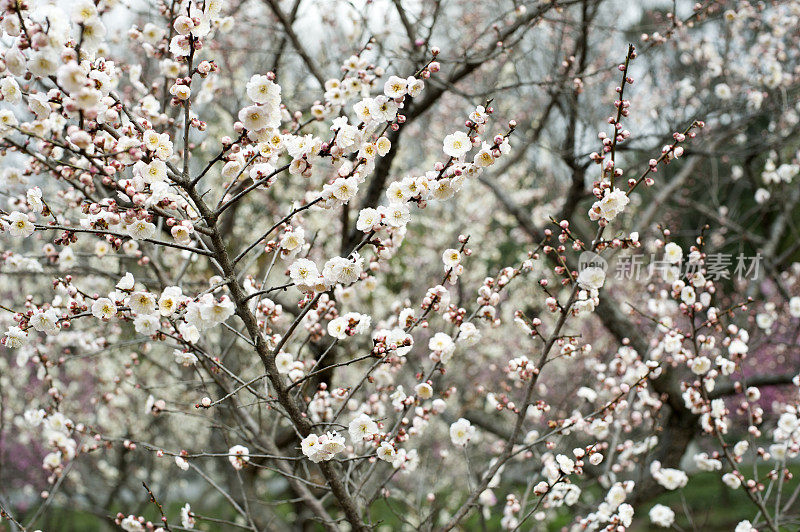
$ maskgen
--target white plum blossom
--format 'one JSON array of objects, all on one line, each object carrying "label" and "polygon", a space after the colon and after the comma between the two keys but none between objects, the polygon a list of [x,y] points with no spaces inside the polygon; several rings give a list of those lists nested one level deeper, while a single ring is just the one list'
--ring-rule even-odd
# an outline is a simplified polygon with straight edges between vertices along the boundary
[{"label": "white plum blossom", "polygon": [[35,226],[29,219],[28,215],[18,211],[14,211],[8,215],[8,220],[4,225],[6,229],[12,237],[19,237],[26,238],[33,234],[35,230]]},{"label": "white plum blossom", "polygon": [[450,336],[443,332],[439,332],[429,339],[428,347],[430,350],[438,354],[443,364],[446,363],[451,359],[455,349],[455,344]]},{"label": "white plum blossom", "polygon": [[347,336],[347,320],[343,317],[337,317],[332,320],[328,323],[327,330],[328,334],[333,337],[339,340],[344,340]]},{"label": "white plum blossom", "polygon": [[55,309],[51,308],[47,310],[35,312],[29,319],[30,325],[36,330],[51,335],[59,331],[58,324],[60,317]]},{"label": "white plum blossom", "polygon": [[134,278],[132,274],[126,271],[126,273],[115,286],[120,290],[131,290],[135,287],[135,282]]},{"label": "white plum blossom", "polygon": [[345,446],[345,441],[343,437],[334,432],[328,432],[319,436],[312,433],[301,441],[301,447],[303,454],[315,463],[331,460],[336,454],[344,450]]},{"label": "white plum blossom", "polygon": [[235,445],[228,450],[228,459],[232,466],[237,470],[242,469],[246,465],[249,460],[249,450],[247,447],[240,445]]},{"label": "white plum blossom", "polygon": [[384,84],[384,94],[390,98],[399,98],[403,96],[407,93],[408,85],[407,80],[396,76],[390,76]]},{"label": "white plum blossom", "polygon": [[615,509],[626,500],[627,493],[624,487],[620,484],[616,484],[607,492],[605,500],[613,509]]},{"label": "white plum blossom", "polygon": [[270,80],[267,76],[259,75],[253,75],[247,83],[246,88],[247,95],[254,103],[261,104],[276,104],[280,102],[281,87]]},{"label": "white plum blossom", "polygon": [[241,109],[238,114],[239,119],[247,130],[254,131],[258,131],[267,128],[275,128],[280,127],[280,116],[276,113],[270,111],[266,106],[253,105]]},{"label": "white plum blossom", "polygon": [[789,310],[790,315],[795,318],[800,318],[800,296],[795,296],[790,299],[788,304]]},{"label": "white plum blossom", "polygon": [[196,344],[200,339],[200,332],[198,328],[194,325],[187,323],[180,323],[178,327],[179,332],[183,340],[192,344]]},{"label": "white plum blossom", "polygon": [[617,514],[621,522],[624,527],[630,527],[632,523],[634,512],[632,505],[625,503],[618,508]]},{"label": "white plum blossom", "polygon": [[122,519],[120,524],[121,528],[127,532],[145,532],[145,527],[134,515],[130,515]]},{"label": "white plum blossom", "polygon": [[575,464],[574,460],[563,454],[560,454],[556,456],[555,460],[560,470],[564,474],[569,475],[574,472]]},{"label": "white plum blossom", "polygon": [[671,527],[675,519],[675,514],[673,510],[666,506],[661,504],[657,504],[650,509],[649,514],[650,521],[655,525],[663,528],[667,528]]},{"label": "white plum blossom", "polygon": [[387,225],[394,227],[403,227],[410,221],[411,217],[409,209],[405,204],[395,203],[388,206],[382,206],[377,210],[384,218]]},{"label": "white plum blossom", "polygon": [[175,362],[180,365],[186,367],[190,367],[194,365],[199,361],[196,355],[189,351],[178,350],[176,349],[174,353]]},{"label": "white plum blossom", "polygon": [[368,439],[377,434],[378,434],[378,425],[366,414],[362,413],[351,421],[349,424],[348,429],[351,439],[355,442],[360,442]]},{"label": "white plum blossom", "polygon": [[723,481],[730,489],[738,489],[741,485],[741,481],[739,477],[732,473],[727,473],[722,476]]},{"label": "white plum blossom", "polygon": [[739,355],[743,355],[747,353],[749,349],[747,343],[742,339],[737,337],[733,339],[730,343],[728,347],[728,351],[731,356],[735,357]]},{"label": "white plum blossom", "polygon": [[349,285],[356,281],[359,277],[363,270],[364,259],[356,252],[352,258],[335,257],[327,261],[323,268],[322,275],[329,284],[332,285],[339,283],[343,285]]},{"label": "white plum blossom", "polygon": [[275,363],[279,373],[282,374],[287,374],[293,369],[294,363],[294,359],[292,355],[287,353],[279,353],[275,358]]},{"label": "white plum blossom", "polygon": [[701,356],[690,361],[690,368],[693,373],[697,375],[703,375],[708,372],[711,367],[711,362],[709,358],[704,356]]},{"label": "white plum blossom", "polygon": [[448,249],[443,252],[442,259],[446,270],[454,267],[461,263],[461,254],[458,250],[454,249]]},{"label": "white plum blossom", "polygon": [[450,437],[453,445],[460,446],[466,445],[475,434],[476,430],[466,418],[459,418],[457,421],[450,425]]},{"label": "white plum blossom", "polygon": [[666,244],[664,248],[664,259],[670,263],[676,264],[682,261],[683,255],[683,251],[677,243],[671,242]]},{"label": "white plum blossom", "polygon": [[445,137],[443,150],[446,155],[458,159],[462,157],[472,149],[472,144],[470,139],[467,134],[459,131],[454,133],[450,134]]},{"label": "white plum blossom", "polygon": [[0,82],[0,94],[2,94],[4,100],[12,104],[18,103],[22,98],[22,94],[16,80],[12,77],[4,77]]},{"label": "white plum blossom", "polygon": [[188,461],[184,458],[180,456],[176,456],[175,459],[175,463],[182,471],[186,471],[188,470],[190,466]]},{"label": "white plum blossom", "polygon": [[465,322],[460,325],[459,329],[458,342],[462,343],[469,346],[474,345],[481,339],[481,331],[471,322]]},{"label": "white plum blossom", "polygon": [[190,503],[186,503],[181,509],[181,525],[185,528],[193,528],[196,523],[194,516],[191,511]]},{"label": "white plum blossom", "polygon": [[150,336],[158,332],[160,322],[157,315],[149,314],[139,314],[134,320],[135,331],[140,334]]},{"label": "white plum blossom", "polygon": [[360,211],[356,224],[356,228],[360,231],[365,232],[371,231],[379,226],[381,222],[381,216],[378,210],[371,208],[365,208]]},{"label": "white plum blossom", "polygon": [[624,209],[630,201],[630,199],[627,194],[619,189],[615,188],[612,190],[606,189],[602,199],[595,202],[589,212],[590,219],[594,220],[603,219],[607,221],[611,221],[624,211]]},{"label": "white plum blossom", "polygon": [[145,240],[153,238],[156,232],[156,227],[153,223],[140,219],[133,222],[126,227],[126,233],[136,240]]},{"label": "white plum blossom", "polygon": [[594,266],[584,268],[580,272],[577,281],[580,287],[586,290],[597,290],[602,287],[605,281],[605,271],[601,268]]},{"label": "white plum blossom", "polygon": [[183,298],[181,288],[177,286],[171,286],[164,289],[158,301],[158,309],[161,316],[167,317],[172,315],[176,311],[178,306]]},{"label": "white plum blossom", "polygon": [[132,312],[136,314],[152,314],[157,308],[157,304],[155,296],[148,292],[140,291],[131,294],[128,304]]},{"label": "white plum blossom", "polygon": [[6,347],[14,349],[22,347],[27,342],[28,338],[27,332],[16,326],[10,326],[5,333],[5,337],[3,339],[3,343]]},{"label": "white plum blossom", "polygon": [[495,163],[495,158],[492,152],[491,146],[484,142],[479,152],[476,153],[473,159],[473,164],[478,167],[485,168],[490,166]]},{"label": "white plum blossom", "polygon": [[288,252],[299,251],[299,249],[305,242],[305,232],[303,228],[299,227],[292,230],[292,231],[285,233],[280,242],[281,249]]},{"label": "white plum blossom", "polygon": [[684,487],[688,481],[688,477],[684,471],[671,468],[660,468],[653,473],[653,476],[659,484],[668,490],[673,490]]},{"label": "white plum blossom", "polygon": [[289,274],[292,281],[300,288],[313,286],[317,281],[317,279],[320,275],[316,265],[313,261],[303,258],[299,258],[289,267]]},{"label": "white plum blossom", "polygon": [[733,449],[734,456],[741,457],[746,453],[749,448],[749,443],[745,439],[734,444]]},{"label": "white plum blossom", "polygon": [[371,322],[370,316],[352,312],[333,319],[329,323],[327,327],[327,331],[329,335],[337,339],[342,340],[352,335],[360,334],[367,331]]},{"label": "white plum blossom", "polygon": [[433,395],[433,391],[432,387],[429,383],[425,382],[426,383],[420,383],[415,386],[415,391],[417,395],[420,399],[425,400],[430,399]]},{"label": "white plum blossom", "polygon": [[725,83],[718,83],[714,88],[714,94],[719,98],[723,100],[727,100],[731,98],[732,92],[729,86]]},{"label": "white plum blossom", "polygon": [[393,445],[390,443],[385,441],[380,444],[377,450],[377,457],[382,460],[389,462],[393,462],[396,456],[397,452]]},{"label": "white plum blossom", "polygon": [[705,471],[711,471],[720,470],[722,467],[722,463],[719,459],[710,458],[707,453],[699,453],[694,456],[694,461],[698,468],[699,469]]}]

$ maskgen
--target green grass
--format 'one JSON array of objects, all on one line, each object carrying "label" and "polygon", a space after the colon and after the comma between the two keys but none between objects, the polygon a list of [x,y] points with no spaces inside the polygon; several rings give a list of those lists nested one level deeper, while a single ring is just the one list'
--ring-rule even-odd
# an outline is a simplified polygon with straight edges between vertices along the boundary
[{"label": "green grass", "polygon": [[[705,532],[732,531],[739,521],[753,519],[756,513],[755,507],[742,489],[732,490],[723,484],[718,473],[697,473],[691,477],[689,484],[683,489],[666,493],[637,509],[631,532],[641,532],[657,530],[649,521],[648,512],[656,503],[671,507],[676,515],[676,524],[685,531],[696,530]],[[51,507],[37,522],[35,527],[46,531],[69,532],[102,532],[120,529],[102,516],[67,508]],[[377,530],[390,531],[409,529],[397,515],[402,515],[404,505],[399,501],[389,501],[380,500],[375,502],[372,511],[373,522],[377,525]],[[478,511],[473,511],[460,529],[467,531],[499,531],[503,504],[500,500],[489,518],[485,520]],[[563,508],[547,522],[547,531],[555,532],[569,526],[574,517],[574,509]],[[800,465],[790,465],[794,477],[783,485],[783,505],[800,483]],[[221,532],[238,529],[220,524],[199,520],[196,529],[208,532]],[[172,526],[180,525],[180,504],[166,504],[165,510]],[[204,508],[208,515],[232,519],[229,507]],[[143,515],[154,522],[158,522],[158,516],[153,507],[149,505],[143,510]],[[273,508],[276,513],[288,518],[292,509],[290,505]],[[528,521],[522,530],[545,530],[537,527],[535,521]],[[787,512],[795,517],[800,513],[800,500]],[[772,513],[776,487],[773,487],[767,506]],[[800,530],[800,523],[782,527],[787,532]],[[759,466],[759,475],[764,476],[770,469],[769,465]],[[745,466],[741,471],[752,474],[752,466]],[[8,530],[4,523],[0,523],[0,531]],[[22,515],[20,520],[24,522],[29,516]],[[444,500],[447,496],[440,494],[439,500]],[[595,495],[598,499],[602,494],[598,491]]]},{"label": "green grass", "polygon": [[[681,490],[665,493],[646,506],[637,509],[637,517],[631,530],[636,532],[654,529],[646,515],[650,508],[656,504],[662,504],[670,507],[676,513],[676,524],[685,530],[693,530],[692,521],[696,530],[709,531],[732,531],[741,520],[752,520],[757,512],[757,508],[742,489],[733,490],[722,483],[719,473],[699,473],[692,476],[686,487]],[[800,482],[800,465],[789,465],[794,478],[784,482],[782,490],[782,505],[786,504],[789,498]],[[773,488],[766,505],[771,514],[774,509],[774,505],[777,483]],[[800,511],[800,500],[787,512],[791,515],[797,516]],[[762,479],[771,468],[768,464],[758,467]],[[794,524],[780,529],[795,532],[800,529],[800,525]],[[742,472],[752,477],[752,466],[743,466]],[[765,481],[764,485],[768,487],[769,483]]]}]

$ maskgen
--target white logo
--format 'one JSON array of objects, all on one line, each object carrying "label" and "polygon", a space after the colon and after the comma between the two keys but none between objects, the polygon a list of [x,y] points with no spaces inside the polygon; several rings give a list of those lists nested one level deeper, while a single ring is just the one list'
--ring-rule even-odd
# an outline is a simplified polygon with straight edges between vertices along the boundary
[{"label": "white logo", "polygon": [[598,268],[605,272],[608,270],[608,263],[603,257],[596,253],[591,251],[585,251],[579,256],[578,270],[579,272],[591,267]]}]

